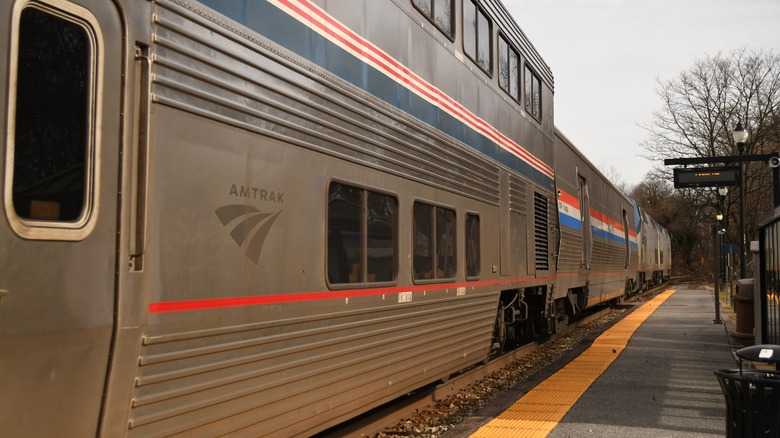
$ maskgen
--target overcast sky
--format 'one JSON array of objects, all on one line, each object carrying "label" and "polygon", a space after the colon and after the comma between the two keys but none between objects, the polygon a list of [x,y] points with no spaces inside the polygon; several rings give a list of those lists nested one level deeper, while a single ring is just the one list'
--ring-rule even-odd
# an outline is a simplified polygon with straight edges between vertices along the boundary
[{"label": "overcast sky", "polygon": [[658,82],[676,78],[680,73],[693,67],[696,60],[742,48],[780,53],[780,0],[502,0],[509,11],[552,70],[555,80],[555,124],[600,170],[616,168],[622,183],[637,185],[652,166],[662,166],[662,161],[652,162],[637,155],[646,155],[640,144],[650,136],[638,125],[649,125],[653,119],[652,113],[661,109],[661,101],[657,94]]}]

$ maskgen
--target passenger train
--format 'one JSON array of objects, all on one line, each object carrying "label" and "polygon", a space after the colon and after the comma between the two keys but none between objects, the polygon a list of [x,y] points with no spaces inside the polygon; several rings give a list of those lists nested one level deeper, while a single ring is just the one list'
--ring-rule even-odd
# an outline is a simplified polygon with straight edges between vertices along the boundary
[{"label": "passenger train", "polygon": [[554,127],[552,72],[500,2],[493,0],[10,0],[0,5],[0,117],[3,123],[3,218],[0,228],[0,425],[4,436],[144,437],[185,436],[309,436],[516,346],[554,333],[580,312],[666,280],[670,269],[670,235],[616,188]]}]

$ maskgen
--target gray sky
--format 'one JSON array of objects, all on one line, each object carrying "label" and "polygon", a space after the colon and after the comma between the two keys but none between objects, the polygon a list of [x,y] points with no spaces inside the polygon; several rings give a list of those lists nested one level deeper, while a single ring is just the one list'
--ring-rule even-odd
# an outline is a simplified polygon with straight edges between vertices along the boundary
[{"label": "gray sky", "polygon": [[638,125],[649,125],[653,119],[652,113],[661,109],[661,101],[656,92],[659,79],[663,81],[675,78],[707,55],[728,54],[733,50],[743,48],[780,53],[780,0],[502,0],[509,11],[552,70],[555,78],[555,125],[603,172],[613,166],[622,182],[632,185],[639,183],[652,166],[662,166],[662,161],[652,162],[636,155],[646,154],[639,144],[650,136]]}]

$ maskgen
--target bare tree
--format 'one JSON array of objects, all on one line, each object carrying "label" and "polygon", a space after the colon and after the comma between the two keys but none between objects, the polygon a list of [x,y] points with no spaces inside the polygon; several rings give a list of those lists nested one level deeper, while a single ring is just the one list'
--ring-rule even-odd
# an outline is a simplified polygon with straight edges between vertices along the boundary
[{"label": "bare tree", "polygon": [[601,163],[597,167],[607,180],[612,183],[615,187],[623,193],[630,193],[631,187],[628,183],[624,181],[623,176],[618,166],[614,164]]},{"label": "bare tree", "polygon": [[[731,132],[740,121],[750,133],[744,154],[766,154],[780,150],[780,129],[777,124],[780,117],[780,56],[773,53],[753,52],[742,49],[727,55],[719,54],[696,61],[691,69],[683,72],[676,78],[659,82],[658,94],[664,105],[654,115],[653,123],[644,127],[650,134],[650,138],[641,145],[651,159],[713,157],[739,154]],[[745,178],[746,210],[745,218],[748,241],[752,239],[757,221],[772,209],[772,188],[771,173],[766,163],[750,163],[746,165]],[[710,211],[720,209],[717,193],[712,189],[684,190],[689,213],[710,205]],[[738,188],[732,187],[725,210],[730,224],[734,224],[728,231],[727,240],[737,242]],[[671,169],[661,169],[661,173],[671,180]],[[702,224],[690,224],[699,228]]]}]

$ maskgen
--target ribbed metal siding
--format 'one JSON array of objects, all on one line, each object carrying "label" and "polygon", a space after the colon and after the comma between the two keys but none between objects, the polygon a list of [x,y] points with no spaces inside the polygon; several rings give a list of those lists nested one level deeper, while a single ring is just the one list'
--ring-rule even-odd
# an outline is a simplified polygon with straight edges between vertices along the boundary
[{"label": "ribbed metal siding", "polygon": [[187,433],[191,436],[215,436],[250,428],[256,429],[249,435],[260,436],[271,435],[288,436],[303,434],[321,422],[407,391],[434,375],[450,369],[454,370],[485,355],[486,341],[492,334],[492,320],[484,318],[485,312],[494,312],[495,297],[484,296],[455,300],[413,303],[392,308],[357,311],[206,329],[202,328],[155,334],[144,338],[130,421],[130,436],[164,436]]},{"label": "ribbed metal siding", "polygon": [[574,272],[578,271],[582,268],[583,254],[583,239],[582,232],[566,227],[561,227],[561,245],[558,263],[558,272]]},{"label": "ribbed metal siding", "polygon": [[157,102],[347,160],[494,204],[498,202],[498,168],[466,146],[355,87],[283,53],[260,37],[217,24],[218,19],[195,4],[181,2],[188,8],[180,8],[177,1],[161,2],[155,13],[154,79],[153,96]]},{"label": "ribbed metal siding", "polygon": [[513,174],[509,174],[509,194],[510,192],[509,200],[510,210],[524,214],[526,214],[527,206],[527,184],[523,179]]}]

